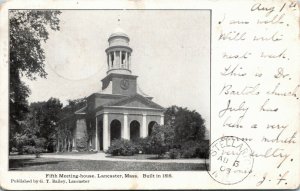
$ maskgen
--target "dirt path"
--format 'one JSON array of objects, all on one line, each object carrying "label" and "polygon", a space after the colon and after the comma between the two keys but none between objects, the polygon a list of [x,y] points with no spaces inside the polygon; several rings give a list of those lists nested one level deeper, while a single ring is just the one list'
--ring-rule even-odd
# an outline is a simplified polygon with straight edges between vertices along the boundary
[{"label": "dirt path", "polygon": [[141,162],[149,162],[154,163],[152,162],[165,163],[196,163],[203,164],[205,163],[205,159],[124,159],[107,157],[107,154],[103,153],[96,153],[94,154],[84,154],[80,155],[76,154],[72,155],[73,154],[64,155],[60,154],[54,155],[56,154],[45,154],[41,155],[41,157],[46,158],[55,158],[68,159],[87,160],[93,160],[112,161],[122,161]]}]

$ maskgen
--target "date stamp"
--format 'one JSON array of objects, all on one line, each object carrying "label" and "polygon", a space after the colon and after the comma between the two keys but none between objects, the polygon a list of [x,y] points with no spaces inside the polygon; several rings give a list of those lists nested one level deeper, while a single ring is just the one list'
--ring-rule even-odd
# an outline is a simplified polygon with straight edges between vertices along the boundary
[{"label": "date stamp", "polygon": [[[244,180],[252,171],[254,160],[251,155],[252,151],[248,144],[240,138],[232,136],[225,136],[218,139],[211,144],[210,149],[210,156],[211,158],[209,167],[211,167],[207,169],[209,174],[213,179],[221,184],[231,185],[236,184]],[[206,162],[207,167],[208,167],[208,163]]]}]

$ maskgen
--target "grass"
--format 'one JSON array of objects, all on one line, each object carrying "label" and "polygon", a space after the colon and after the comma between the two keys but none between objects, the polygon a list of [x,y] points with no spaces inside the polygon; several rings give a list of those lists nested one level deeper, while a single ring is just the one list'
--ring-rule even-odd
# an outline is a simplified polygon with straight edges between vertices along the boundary
[{"label": "grass", "polygon": [[33,156],[25,156],[21,157],[10,157],[9,162],[9,170],[26,171],[70,171],[74,170],[79,171],[176,171],[199,170],[205,170],[205,164],[181,163],[162,163],[140,162],[114,161],[79,160],[73,159],[65,159],[43,158],[36,158]]},{"label": "grass", "polygon": [[80,152],[61,152],[55,153],[57,152],[51,153],[46,153],[44,154],[51,155],[82,155],[91,154],[95,154],[98,152],[92,151],[82,151]]}]

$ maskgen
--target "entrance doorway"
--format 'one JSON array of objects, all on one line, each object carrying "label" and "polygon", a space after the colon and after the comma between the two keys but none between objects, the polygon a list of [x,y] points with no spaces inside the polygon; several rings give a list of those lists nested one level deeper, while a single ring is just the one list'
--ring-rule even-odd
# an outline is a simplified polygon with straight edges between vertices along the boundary
[{"label": "entrance doorway", "polygon": [[157,126],[157,122],[153,121],[151,121],[148,126],[148,136],[150,136],[152,134],[153,128],[156,124]]},{"label": "entrance doorway", "polygon": [[111,137],[110,138],[111,142],[115,139],[120,139],[121,137],[121,122],[118,120],[113,120],[110,125],[110,133]]},{"label": "entrance doorway", "polygon": [[140,136],[140,123],[137,121],[135,120],[131,122],[130,125],[130,140],[134,141],[137,140]]}]

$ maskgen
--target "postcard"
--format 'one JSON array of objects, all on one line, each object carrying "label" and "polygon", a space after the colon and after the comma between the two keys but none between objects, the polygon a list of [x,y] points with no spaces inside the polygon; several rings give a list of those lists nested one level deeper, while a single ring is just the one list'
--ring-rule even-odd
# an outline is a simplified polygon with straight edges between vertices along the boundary
[{"label": "postcard", "polygon": [[184,1],[146,1],[142,0],[120,1],[72,1],[11,1],[1,2],[0,13],[1,96],[0,135],[0,188],[4,190],[138,190],[161,189],[298,189],[300,181],[299,150],[300,100],[300,62],[299,2],[295,0],[270,0]]}]

